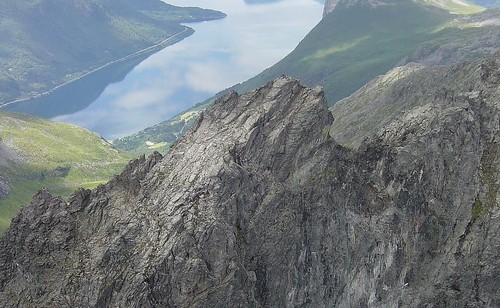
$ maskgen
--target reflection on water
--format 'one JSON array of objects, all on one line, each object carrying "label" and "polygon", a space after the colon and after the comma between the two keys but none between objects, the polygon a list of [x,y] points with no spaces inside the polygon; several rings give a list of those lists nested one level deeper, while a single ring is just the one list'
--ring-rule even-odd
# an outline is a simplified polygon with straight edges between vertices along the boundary
[{"label": "reflection on water", "polygon": [[[190,24],[196,31],[194,35],[153,55],[135,67],[122,81],[109,85],[94,103],[82,110],[68,115],[55,116],[55,120],[76,124],[97,132],[109,140],[132,133],[167,119],[212,96],[219,91],[253,76],[270,66],[290,52],[307,33],[321,18],[322,6],[318,1],[309,0],[261,1],[258,5],[255,1],[250,5],[242,0],[169,0],[165,2],[180,6],[192,6],[207,7],[225,12],[229,16],[221,20]],[[75,93],[73,97],[81,97],[83,93]]]},{"label": "reflection on water", "polygon": [[152,54],[141,55],[113,65],[109,65],[90,74],[88,74],[74,82],[71,82],[61,87],[56,90],[52,90],[50,95],[43,95],[38,98],[25,100],[5,106],[5,110],[31,114],[46,118],[52,118],[62,114],[70,114],[75,113],[87,107],[93,102],[97,100],[109,84],[122,81],[129,72],[136,66]]}]

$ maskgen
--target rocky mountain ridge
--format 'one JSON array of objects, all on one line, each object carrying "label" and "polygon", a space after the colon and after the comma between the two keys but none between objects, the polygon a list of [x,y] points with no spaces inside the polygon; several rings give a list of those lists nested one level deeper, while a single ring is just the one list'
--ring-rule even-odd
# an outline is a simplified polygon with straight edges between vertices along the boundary
[{"label": "rocky mountain ridge", "polygon": [[[456,65],[465,65],[466,61],[459,55],[465,48],[442,48],[426,56],[419,55],[421,63],[413,62],[395,68],[386,74],[376,78],[350,96],[340,101],[330,109],[337,120],[333,123],[331,133],[335,140],[344,146],[358,148],[364,139],[376,135],[380,130],[410,109],[423,106],[431,100],[428,88],[432,88],[434,84],[446,84],[447,91],[459,93],[468,88],[476,88],[479,92],[490,91],[490,95],[495,96],[495,88],[480,89],[480,85],[472,85],[479,77],[471,73],[453,84],[449,84],[448,79],[450,72],[443,68],[443,63],[453,63],[460,59]],[[493,57],[500,58],[500,51]]]},{"label": "rocky mountain ridge", "polygon": [[[426,104],[408,109],[404,115],[386,125],[377,137],[366,141],[356,151],[341,147],[328,135],[333,119],[327,108],[322,89],[305,89],[297,80],[282,77],[255,91],[241,95],[231,92],[206,110],[189,133],[174,145],[165,158],[158,154],[132,162],[120,176],[95,190],[79,190],[66,202],[42,190],[15,219],[8,233],[0,241],[0,302],[6,307],[88,306],[93,307],[211,307],[218,306],[249,307],[341,307],[452,306],[493,307],[499,305],[500,207],[498,202],[500,158],[498,148],[500,132],[500,59],[496,58],[445,67],[446,83],[421,89],[429,98]],[[456,92],[449,86],[462,82],[464,76],[470,76],[463,91]]]},{"label": "rocky mountain ridge", "polygon": [[[457,11],[462,13],[465,12],[469,12],[469,13],[481,11],[481,7],[475,5],[467,1],[457,0],[413,0],[413,1],[436,7],[453,12]],[[372,8],[380,6],[392,5],[398,2],[393,0],[327,0],[325,4],[323,16],[330,14],[339,4],[347,7],[355,5],[366,5]]]},{"label": "rocky mountain ridge", "polygon": [[[375,6],[375,2],[357,0],[346,3],[365,3],[366,5],[341,6],[322,20],[304,39],[295,50],[277,64],[251,79],[221,92],[216,97],[231,90],[245,92],[258,87],[283,74],[299,78],[304,85],[312,87],[323,84],[328,102],[332,107],[339,100],[348,97],[375,77],[386,74],[391,69],[415,62],[424,65],[442,65],[490,57],[500,49],[500,10],[486,10],[478,14],[466,15],[451,14],[435,7],[424,6],[419,2],[409,0],[393,1],[385,0],[384,5]],[[193,124],[196,116],[216,99],[212,98],[193,107],[179,115],[132,135],[121,138],[114,141],[117,148],[145,153],[150,152],[146,144],[148,140],[164,145],[162,152],[167,151],[169,146]]]}]

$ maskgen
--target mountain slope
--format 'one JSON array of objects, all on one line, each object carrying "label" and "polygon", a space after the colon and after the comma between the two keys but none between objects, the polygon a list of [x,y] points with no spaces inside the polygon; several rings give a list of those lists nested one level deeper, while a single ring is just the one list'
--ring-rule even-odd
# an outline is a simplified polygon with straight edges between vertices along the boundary
[{"label": "mountain slope", "polygon": [[325,91],[329,104],[333,105],[337,101],[351,94],[377,75],[383,74],[396,65],[401,59],[418,47],[422,43],[432,41],[440,43],[442,37],[446,37],[451,41],[459,41],[462,29],[452,21],[458,16],[447,11],[410,0],[396,1],[371,1],[363,0],[353,1],[345,0],[339,2],[331,13],[325,16],[321,22],[301,41],[295,50],[275,65],[241,85],[234,86],[231,90],[244,91],[257,87],[272,79],[284,74],[296,77],[309,86],[321,85],[325,87]]},{"label": "mountain slope", "polygon": [[[181,22],[196,21],[224,17],[222,13],[194,8],[184,9],[174,7],[157,0],[140,1],[136,0],[42,0],[38,1],[28,0],[5,0],[0,3],[0,39],[2,43],[0,47],[0,102],[36,95],[74,78],[92,69],[156,44],[178,33],[180,40],[193,32],[180,24]],[[166,46],[174,41],[165,41]]]},{"label": "mountain slope", "polygon": [[164,153],[168,150],[170,145],[176,141],[191,128],[201,113],[207,106],[206,104],[202,104],[176,116],[170,119],[131,135],[113,140],[113,145],[117,148],[125,151],[129,151],[137,153],[143,153],[150,154],[156,151]]},{"label": "mountain slope", "polygon": [[[450,0],[412,0],[418,3],[436,7],[452,12],[462,14],[472,13],[476,13],[482,10],[483,8],[479,6],[472,3],[470,3],[475,1]],[[373,7],[392,5],[395,1],[385,0],[328,0],[325,2],[324,15],[331,13],[336,8],[338,4],[352,6],[361,3],[367,4]],[[487,0],[483,2],[491,1],[492,0]]]},{"label": "mountain slope", "polygon": [[[284,77],[248,94],[229,93],[207,109],[190,132],[163,158],[158,154],[132,162],[122,174],[104,186],[92,191],[79,190],[66,202],[42,190],[15,219],[14,223],[0,243],[0,300],[8,307],[30,304],[35,306],[240,307],[415,307],[420,306],[449,307],[480,306],[499,306],[500,208],[498,201],[500,162],[498,147],[500,108],[500,58],[478,62],[425,69],[411,82],[425,83],[426,72],[447,76],[441,84],[432,83],[419,94],[428,103],[408,110],[406,116],[391,122],[377,138],[369,140],[358,150],[343,149],[328,134],[332,120],[321,89],[306,89],[295,80]],[[467,85],[463,92],[454,91],[457,84]]]},{"label": "mountain slope", "polygon": [[[407,110],[414,108],[424,108],[428,101],[425,95],[426,89],[437,84],[447,83],[448,76],[439,69],[430,70],[419,64],[411,64],[394,69],[383,76],[378,77],[349,97],[340,101],[331,108],[333,115],[337,119],[332,126],[331,133],[335,140],[345,146],[357,148],[365,138],[372,137],[391,122],[399,118],[406,117]],[[464,69],[463,74],[470,74],[470,79],[465,76],[457,83],[443,91],[442,95],[473,95],[482,96],[481,92],[472,93],[467,90],[474,88],[475,77],[474,72],[469,72]],[[500,57],[500,51],[496,56]]]},{"label": "mountain slope", "polygon": [[[246,82],[237,85],[217,95],[221,95],[230,90],[241,92],[248,91],[264,84],[270,80],[284,74],[299,78],[305,85],[312,86],[323,85],[329,105],[334,105],[337,101],[350,95],[376,76],[385,74],[394,67],[413,62],[429,65],[441,65],[482,58],[490,56],[500,49],[500,10],[489,10],[478,14],[462,16],[448,13],[438,8],[426,6],[412,1],[403,0],[389,5],[371,7],[372,1],[356,1],[356,5],[349,6],[341,1],[334,12],[326,16],[287,57],[272,67]],[[136,134],[116,140],[116,146],[127,150],[146,151],[145,141],[149,140],[163,144],[172,142],[194,121],[184,121],[213,103],[214,99],[210,99],[178,116]]]},{"label": "mountain slope", "polygon": [[78,187],[94,187],[109,180],[113,175],[118,173],[132,156],[117,150],[97,135],[81,128],[66,124],[48,121],[25,115],[0,112],[0,234],[10,225],[10,219],[17,214],[20,207],[28,203],[35,192],[44,187],[49,188],[53,193],[67,196]]}]

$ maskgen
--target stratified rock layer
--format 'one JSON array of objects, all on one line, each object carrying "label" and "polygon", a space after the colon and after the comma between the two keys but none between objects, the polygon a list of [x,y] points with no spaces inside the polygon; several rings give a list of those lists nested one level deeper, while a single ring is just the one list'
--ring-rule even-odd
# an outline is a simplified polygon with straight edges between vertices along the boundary
[{"label": "stratified rock layer", "polygon": [[[0,304],[6,307],[313,307],[482,306],[500,306],[499,240],[498,169],[499,100],[494,91],[476,93],[473,88],[460,93],[443,92],[441,99],[407,113],[405,117],[392,122],[378,138],[365,143],[356,151],[339,147],[328,134],[333,119],[327,108],[321,89],[306,89],[293,79],[282,77],[251,93],[226,95],[205,111],[193,129],[163,158],[158,154],[132,162],[120,176],[94,191],[80,190],[66,202],[42,190],[15,219],[8,233],[0,242]],[[477,84],[486,87],[499,87],[499,60],[492,60],[466,66],[478,72]],[[463,67],[450,73],[450,81],[461,76]]]}]

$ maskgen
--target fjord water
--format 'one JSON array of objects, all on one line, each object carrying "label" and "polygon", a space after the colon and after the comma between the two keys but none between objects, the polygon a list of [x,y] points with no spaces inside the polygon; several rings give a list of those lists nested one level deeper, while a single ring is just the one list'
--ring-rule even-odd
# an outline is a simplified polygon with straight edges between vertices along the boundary
[{"label": "fjord water", "polygon": [[[257,1],[244,0],[167,0],[168,3],[179,6],[194,6],[215,9],[225,12],[228,16],[224,19],[187,25],[195,29],[195,34],[176,44],[168,47],[146,59],[136,66],[125,76],[118,76],[107,85],[97,99],[85,91],[86,87],[76,85],[74,93],[68,87],[62,96],[56,91],[42,100],[59,107],[62,113],[49,116],[54,120],[76,124],[96,132],[108,139],[112,139],[133,133],[167,119],[212,96],[219,91],[250,78],[276,62],[289,53],[321,18],[322,5],[319,1],[309,0]],[[87,95],[94,101],[83,109],[78,111],[61,108],[71,103],[68,99],[77,99]],[[92,75],[84,82],[93,83]],[[96,82],[102,82],[102,78],[97,77]]]}]

